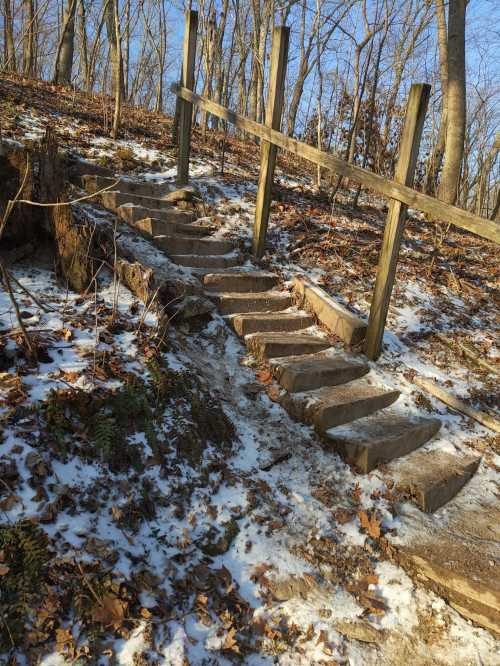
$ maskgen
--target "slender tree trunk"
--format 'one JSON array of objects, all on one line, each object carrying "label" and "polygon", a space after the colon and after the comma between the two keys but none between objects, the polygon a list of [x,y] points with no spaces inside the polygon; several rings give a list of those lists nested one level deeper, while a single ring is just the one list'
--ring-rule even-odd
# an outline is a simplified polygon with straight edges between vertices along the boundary
[{"label": "slender tree trunk", "polygon": [[[123,77],[124,81],[124,93],[125,99],[128,99],[129,89],[129,78],[130,56],[130,0],[126,0],[125,9],[125,33],[124,38],[125,42],[124,61],[123,69],[124,69]],[[161,25],[160,28],[161,31]]]},{"label": "slender tree trunk", "polygon": [[5,56],[4,68],[8,71],[16,72],[17,70],[16,54],[14,42],[13,26],[13,22],[11,0],[4,0],[4,34]]},{"label": "slender tree trunk", "polygon": [[[317,146],[318,150],[322,150],[322,106],[323,84],[323,74],[321,66],[321,36],[320,31],[318,28],[317,37],[317,59],[318,81],[317,112]],[[316,182],[318,190],[321,188],[321,166],[317,164],[316,177]],[[320,26],[321,10],[321,0],[316,0],[317,25]]]},{"label": "slender tree trunk", "polygon": [[[212,9],[208,21],[204,45],[203,61],[204,67],[204,82],[202,95],[210,99],[212,96],[212,82],[214,70],[214,55],[216,35],[216,17],[215,8],[212,4]],[[206,139],[206,132],[208,128],[208,112],[202,110],[201,114],[200,123],[203,139]]]},{"label": "slender tree trunk", "polygon": [[[218,103],[222,105],[223,97],[223,93],[225,77],[225,71],[223,59],[223,43],[226,26],[229,0],[224,0],[220,18],[216,33],[215,54],[214,58],[215,64],[215,98]],[[233,57],[234,47],[234,30],[233,32],[231,46],[229,53],[228,64],[230,72]],[[212,120],[214,130],[217,131],[219,126],[219,119],[214,116]]]},{"label": "slender tree trunk", "polygon": [[426,194],[434,194],[437,189],[439,175],[442,165],[445,148],[448,117],[448,43],[445,8],[445,0],[436,0],[436,15],[438,31],[438,42],[440,71],[441,93],[442,95],[440,124],[437,141],[428,161],[426,177],[425,190]]},{"label": "slender tree trunk", "polygon": [[[111,53],[111,59],[113,63],[113,72],[118,71],[116,63],[122,62],[121,49],[121,45],[117,43],[117,36],[120,32],[120,26],[116,24],[116,16],[119,15],[118,8],[114,6],[117,5],[119,0],[108,0],[105,9],[105,19],[109,44]],[[120,96],[122,100],[124,96],[123,62],[120,68]]]},{"label": "slender tree trunk", "polygon": [[88,52],[88,44],[86,20],[86,14],[84,0],[78,0],[78,25],[80,48],[80,57],[84,87],[87,92],[91,92],[88,89],[90,76]]},{"label": "slender tree trunk", "polygon": [[498,185],[496,193],[496,199],[489,219],[494,220],[500,222],[500,185]]},{"label": "slender tree trunk", "polygon": [[61,85],[70,85],[71,81],[73,64],[74,50],[74,38],[75,16],[77,0],[68,0],[63,26],[56,54],[53,79],[53,83]]},{"label": "slender tree trunk", "polygon": [[23,42],[23,75],[28,78],[33,78],[35,69],[34,56],[34,0],[23,0],[24,25]]},{"label": "slender tree trunk", "polygon": [[486,198],[488,180],[490,179],[491,170],[499,152],[500,152],[500,131],[497,131],[493,144],[481,167],[479,179],[477,187],[475,207],[475,211],[478,216],[481,216],[485,201],[485,199],[487,204],[487,196]]},{"label": "slender tree trunk", "polygon": [[99,18],[99,22],[96,31],[89,59],[89,69],[88,80],[86,83],[86,89],[89,94],[93,89],[96,77],[96,67],[102,31],[106,17],[108,6],[111,4],[112,0],[105,0],[105,3]]},{"label": "slender tree trunk", "polygon": [[457,196],[463,154],[466,123],[466,94],[465,71],[465,26],[466,0],[449,0],[448,37],[448,110],[446,134],[444,162],[439,192],[440,199],[451,204],[455,203]]},{"label": "slender tree trunk", "polygon": [[119,131],[121,118],[121,109],[123,93],[123,65],[121,47],[121,36],[118,4],[119,0],[113,0],[112,4],[114,29],[115,49],[114,47],[113,73],[114,87],[115,103],[112,132],[112,138],[116,139]]}]

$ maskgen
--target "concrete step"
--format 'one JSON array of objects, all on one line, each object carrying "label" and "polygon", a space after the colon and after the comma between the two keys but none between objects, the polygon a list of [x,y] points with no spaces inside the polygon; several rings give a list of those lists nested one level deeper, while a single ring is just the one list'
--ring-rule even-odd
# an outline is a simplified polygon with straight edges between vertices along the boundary
[{"label": "concrete step", "polygon": [[425,512],[433,512],[450,501],[474,475],[480,463],[480,457],[474,456],[460,456],[456,454],[438,450],[420,451],[409,456],[398,468],[397,475],[397,484],[400,489],[406,492],[413,501]]},{"label": "concrete step", "polygon": [[240,254],[224,255],[217,255],[213,256],[194,254],[170,254],[170,259],[174,262],[182,266],[198,269],[217,270],[221,270],[227,268],[233,268],[243,263],[243,258]]},{"label": "concrete step", "polygon": [[419,586],[423,585],[447,600],[450,606],[472,622],[489,630],[498,638],[500,634],[500,508],[497,498],[478,489],[478,480],[472,480],[477,492],[472,493],[473,498],[460,495],[440,513],[439,520],[423,513],[412,507],[404,510],[405,538],[395,537],[398,542],[391,544],[398,563],[402,565]]},{"label": "concrete step", "polygon": [[316,390],[299,393],[287,394],[281,400],[283,405],[295,420],[304,422],[315,426],[318,431],[323,432],[330,428],[362,418],[392,404],[399,397],[400,392],[396,390],[388,390],[382,387],[373,385],[364,379],[360,379],[338,386],[321,388]]},{"label": "concrete step", "polygon": [[206,236],[215,230],[215,227],[208,225],[185,224],[180,222],[170,222],[149,217],[128,224],[148,235],[154,236],[163,235],[177,235],[200,237]]},{"label": "concrete step", "polygon": [[[143,182],[136,182],[121,178],[118,183],[113,189],[125,193],[155,198],[161,198],[172,191],[172,186],[168,184],[162,184]],[[117,178],[97,175],[84,175],[82,178],[83,187],[89,193],[94,193],[102,189],[111,185],[116,182]]]},{"label": "concrete step", "polygon": [[339,385],[360,378],[370,370],[368,364],[347,356],[339,355],[335,356],[321,352],[306,357],[296,356],[290,356],[271,362],[272,371],[277,380],[289,393],[293,393],[317,389],[322,387]]},{"label": "concrete step", "polygon": [[271,289],[277,285],[279,281],[278,277],[272,273],[260,271],[253,271],[249,272],[219,273],[206,274],[203,278],[203,282],[205,289],[212,291],[238,293],[245,293],[266,291]]},{"label": "concrete step", "polygon": [[291,332],[310,327],[315,323],[313,317],[305,313],[295,313],[277,312],[275,313],[264,313],[242,314],[234,316],[231,322],[237,334],[241,336],[253,333],[262,332]]},{"label": "concrete step", "polygon": [[365,338],[367,325],[362,319],[348,310],[323,290],[305,277],[301,276],[294,279],[294,289],[303,307],[314,312],[320,322],[327,326],[331,331],[349,345],[359,344]]},{"label": "concrete step", "polygon": [[324,350],[331,346],[329,341],[313,335],[300,334],[294,333],[272,333],[257,333],[247,337],[245,341],[249,350],[259,359],[296,355],[310,354]]},{"label": "concrete step", "polygon": [[225,292],[209,294],[217,303],[221,314],[226,315],[244,313],[266,312],[283,310],[292,305],[292,297],[287,292],[269,291],[264,292],[250,293],[237,293]]},{"label": "concrete step", "polygon": [[375,414],[360,420],[348,426],[343,426],[326,431],[325,435],[326,441],[331,446],[348,462],[364,473],[368,473],[380,464],[405,456],[429,441],[439,430],[441,426],[441,420],[436,418],[416,417],[396,413],[389,410],[385,413]]},{"label": "concrete step", "polygon": [[143,206],[139,206],[127,204],[123,204],[117,208],[116,213],[120,219],[132,225],[141,219],[152,218],[168,223],[179,223],[188,224],[195,221],[197,217],[194,213],[185,211],[172,207],[164,210],[147,208]]},{"label": "concrete step", "polygon": [[108,191],[99,195],[104,207],[116,212],[119,207],[125,204],[131,204],[144,207],[153,210],[170,210],[175,207],[170,202],[157,198],[139,195],[126,192],[116,191]]},{"label": "concrete step", "polygon": [[167,235],[152,236],[154,244],[168,254],[180,255],[193,254],[203,255],[204,256],[209,255],[213,256],[218,254],[223,255],[229,253],[234,250],[234,245],[233,241],[198,238],[185,236]]}]

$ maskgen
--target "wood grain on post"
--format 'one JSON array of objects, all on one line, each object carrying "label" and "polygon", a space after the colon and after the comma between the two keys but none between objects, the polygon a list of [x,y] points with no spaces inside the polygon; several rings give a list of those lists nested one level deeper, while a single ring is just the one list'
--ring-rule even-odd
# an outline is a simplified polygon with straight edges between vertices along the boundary
[{"label": "wood grain on post", "polygon": [[491,241],[500,244],[500,225],[496,222],[476,215],[466,210],[440,201],[434,197],[422,193],[410,187],[372,172],[364,168],[351,164],[340,158],[287,136],[281,132],[261,124],[212,101],[194,93],[186,88],[173,85],[172,88],[180,98],[191,102],[199,107],[245,131],[326,169],[360,183],[364,186],[377,192],[385,197],[395,199],[425,213],[434,219],[451,224]]},{"label": "wood grain on post", "polygon": [[[181,185],[187,184],[189,180],[189,167],[192,115],[193,107],[193,103],[182,98],[179,119],[177,171],[177,183]],[[181,79],[181,84],[185,89],[193,90],[195,81],[195,70],[196,48],[198,21],[198,12],[188,10],[186,14],[183,53],[183,61]]]},{"label": "wood grain on post", "polygon": [[[407,205],[397,200],[391,199],[389,206],[380,256],[375,287],[372,299],[364,353],[371,359],[376,360],[381,353],[383,335],[390,301],[392,293],[407,209]],[[395,171],[395,181],[411,187],[413,182],[424,123],[430,94],[431,86],[427,84],[414,84],[411,88],[406,111],[405,122],[400,145],[399,156]]]},{"label": "wood grain on post", "polygon": [[[272,44],[268,99],[266,111],[266,126],[276,130],[280,130],[284,96],[284,89],[289,41],[289,27],[282,26],[274,29]],[[264,251],[271,199],[271,192],[277,152],[277,146],[264,139],[261,143],[261,158],[259,180],[256,201],[256,208],[253,235],[253,252],[255,256],[261,257]]]}]

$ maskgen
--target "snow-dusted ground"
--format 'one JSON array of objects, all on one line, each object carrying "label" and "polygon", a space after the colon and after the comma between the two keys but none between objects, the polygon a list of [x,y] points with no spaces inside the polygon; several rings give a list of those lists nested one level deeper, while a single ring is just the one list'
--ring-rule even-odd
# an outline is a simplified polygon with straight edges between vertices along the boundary
[{"label": "snow-dusted ground", "polygon": [[[187,371],[202,378],[236,428],[231,454],[221,452],[215,442],[205,450],[201,465],[192,467],[178,456],[168,440],[179,405],[167,406],[158,433],[165,445],[165,460],[157,462],[143,432],[130,439],[145,467],[141,474],[111,471],[106,465],[79,458],[51,459],[34,414],[53,389],[76,387],[89,393],[118,388],[120,380],[96,371],[103,352],[127,371],[148,379],[144,354],[158,333],[158,321],[123,287],[102,271],[97,290],[82,297],[63,288],[48,268],[17,265],[12,274],[48,308],[45,312],[13,284],[27,329],[43,341],[48,356],[36,367],[29,367],[18,353],[17,324],[7,293],[0,291],[0,333],[13,363],[0,378],[0,416],[5,419],[0,447],[1,460],[15,460],[19,475],[14,502],[2,507],[3,522],[39,517],[57,498],[69,492],[76,500],[76,511],[62,504],[52,522],[43,525],[59,557],[90,562],[105,559],[117,581],[144,581],[133,619],[121,639],[109,632],[105,646],[122,666],[155,663],[175,666],[230,663],[298,665],[369,664],[499,664],[499,645],[489,633],[471,625],[435,595],[415,586],[405,573],[391,562],[360,526],[359,513],[376,511],[383,532],[404,537],[405,528],[382,472],[356,476],[334,453],[323,450],[310,428],[294,423],[255,377],[255,362],[218,314],[200,331],[185,326],[169,329],[165,363],[173,370]],[[468,387],[482,385],[467,367],[435,364],[420,347],[400,341],[406,333],[422,331],[424,314],[440,308],[432,291],[419,281],[404,284],[405,298],[397,297],[386,339],[386,350],[374,373],[388,385],[399,387],[405,411],[421,412],[407,369],[445,381],[452,374],[455,390],[465,395]],[[241,169],[228,167],[230,183],[216,176],[216,164],[194,159],[193,182],[217,214],[219,236],[251,239],[254,191]],[[484,439],[489,431],[430,401],[445,423],[438,439],[427,445],[455,451],[470,451],[470,442]],[[291,237],[277,216],[270,221],[270,237],[275,251],[267,262],[287,280],[301,272],[324,284],[325,268],[306,266],[287,252]],[[498,490],[499,455],[488,449],[471,493],[476,501],[489,501]],[[164,171],[145,171],[136,177],[161,183],[174,177],[168,157],[129,140],[117,143],[134,151],[138,160],[164,163]],[[117,519],[131,498],[136,499],[143,487],[155,500],[154,518],[141,518],[133,529]],[[60,627],[69,629],[78,650],[87,645],[98,663],[110,663],[110,653],[91,644],[80,620],[71,612],[62,618]],[[33,488],[32,455],[39,453],[49,469],[43,481],[46,497],[41,500]],[[223,536],[229,524],[237,524],[227,551],[208,556],[201,548]],[[69,663],[51,642],[37,650],[44,666]],[[110,140],[96,137],[88,157],[96,158],[117,148]],[[34,113],[23,118],[27,138],[36,134],[45,123]],[[8,418],[14,404],[33,408],[22,418]],[[481,321],[484,336],[490,338],[494,327],[489,311]],[[367,299],[354,297],[350,305],[367,315]],[[453,308],[465,310],[468,304],[453,296]],[[281,176],[282,183],[290,187],[304,183]],[[338,276],[344,286],[354,268],[346,266],[346,275]],[[353,626],[363,629],[363,641],[356,640]],[[82,500],[91,496],[97,501],[90,510]],[[119,326],[108,326],[113,309]],[[28,663],[19,653],[17,663]]]}]

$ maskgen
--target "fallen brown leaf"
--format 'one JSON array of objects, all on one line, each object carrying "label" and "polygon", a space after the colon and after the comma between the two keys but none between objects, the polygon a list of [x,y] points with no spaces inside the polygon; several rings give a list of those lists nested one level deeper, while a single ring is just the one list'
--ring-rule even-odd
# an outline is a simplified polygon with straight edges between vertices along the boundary
[{"label": "fallen brown leaf", "polygon": [[126,616],[126,612],[128,607],[128,603],[111,594],[107,594],[103,598],[100,604],[94,606],[92,613],[92,619],[96,622],[102,623],[105,627],[112,627],[114,630],[120,628],[124,621]]},{"label": "fallen brown leaf", "polygon": [[269,384],[272,382],[273,378],[271,371],[267,370],[264,370],[257,372],[256,377],[258,381],[265,384]]},{"label": "fallen brown leaf", "polygon": [[381,521],[377,520],[376,513],[374,510],[370,515],[365,511],[360,511],[358,515],[362,529],[366,530],[370,536],[374,539],[379,539],[381,532]]}]

